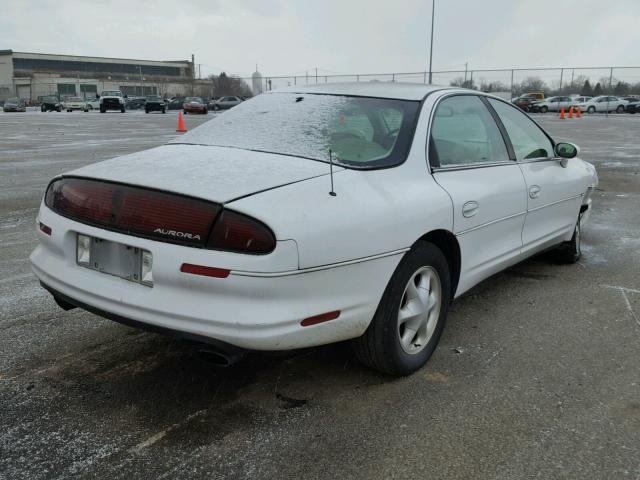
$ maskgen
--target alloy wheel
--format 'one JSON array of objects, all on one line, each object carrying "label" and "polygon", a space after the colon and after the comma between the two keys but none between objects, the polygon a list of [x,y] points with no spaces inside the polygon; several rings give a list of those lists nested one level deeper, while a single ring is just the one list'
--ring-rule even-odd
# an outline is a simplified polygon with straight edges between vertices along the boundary
[{"label": "alloy wheel", "polygon": [[436,270],[429,266],[423,266],[414,272],[406,286],[400,303],[397,326],[400,343],[403,351],[408,354],[416,354],[423,350],[431,338],[435,330],[438,320],[442,303],[442,288],[440,279]]}]

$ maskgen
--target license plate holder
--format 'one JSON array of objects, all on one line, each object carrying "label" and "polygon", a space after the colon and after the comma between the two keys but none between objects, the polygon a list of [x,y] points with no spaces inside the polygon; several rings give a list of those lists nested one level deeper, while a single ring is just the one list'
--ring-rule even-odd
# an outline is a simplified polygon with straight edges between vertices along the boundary
[{"label": "license plate holder", "polygon": [[90,243],[89,254],[89,259],[84,261],[77,260],[78,265],[96,271],[114,276],[133,282],[140,283],[144,285],[151,286],[151,282],[143,281],[142,275],[143,259],[143,253],[150,257],[150,252],[139,248],[120,243],[94,237],[90,237],[78,234],[77,239],[78,244],[76,249],[80,249],[81,236],[85,246],[88,238]]}]

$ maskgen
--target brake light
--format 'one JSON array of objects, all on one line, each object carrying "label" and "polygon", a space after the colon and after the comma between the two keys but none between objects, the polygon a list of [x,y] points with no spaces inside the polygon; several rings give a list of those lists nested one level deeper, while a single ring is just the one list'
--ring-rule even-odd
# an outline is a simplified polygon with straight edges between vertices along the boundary
[{"label": "brake light", "polygon": [[45,204],[56,213],[78,221],[110,230],[175,244],[252,254],[265,254],[275,250],[276,240],[272,231],[262,222],[243,214],[222,208],[219,204],[171,193],[96,180],[68,177],[52,181],[45,195]]},{"label": "brake light", "polygon": [[214,222],[220,210],[218,204],[164,192],[160,192],[143,188],[78,178],[64,178],[55,181],[50,185],[45,196],[45,204],[54,211],[69,218],[115,231],[147,237],[167,242],[204,247]]},{"label": "brake light", "polygon": [[224,210],[215,224],[208,241],[207,248],[235,251],[245,253],[264,254],[269,253],[275,249],[276,243],[275,237],[269,228],[260,221],[234,211]]}]

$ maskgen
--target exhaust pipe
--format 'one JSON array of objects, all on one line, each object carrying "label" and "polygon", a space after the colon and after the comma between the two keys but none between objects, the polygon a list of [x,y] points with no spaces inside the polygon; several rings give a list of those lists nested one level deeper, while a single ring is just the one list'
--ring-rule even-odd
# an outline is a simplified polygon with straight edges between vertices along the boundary
[{"label": "exhaust pipe", "polygon": [[226,368],[240,361],[246,353],[240,350],[236,351],[224,351],[218,348],[210,348],[206,347],[199,350],[200,355],[204,358],[204,360],[214,365],[222,368]]}]

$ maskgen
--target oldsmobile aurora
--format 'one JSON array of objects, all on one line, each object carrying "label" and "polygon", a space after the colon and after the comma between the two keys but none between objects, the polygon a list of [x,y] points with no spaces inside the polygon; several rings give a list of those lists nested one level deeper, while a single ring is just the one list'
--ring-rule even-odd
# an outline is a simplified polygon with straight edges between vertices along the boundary
[{"label": "oldsmobile aurora", "polygon": [[408,374],[423,366],[433,352],[444,328],[449,303],[485,278],[536,253],[553,248],[569,263],[580,258],[581,229],[591,210],[590,195],[598,180],[594,166],[577,158],[576,145],[555,142],[523,112],[503,100],[475,91],[417,85],[362,83],[305,87],[259,95],[163,146],[87,166],[51,180],[38,215],[39,244],[31,256],[33,271],[62,308],[80,307],[124,323],[172,332],[184,337],[209,340],[228,355],[236,349],[283,350],[351,340],[356,357],[368,366],[396,375]]}]

